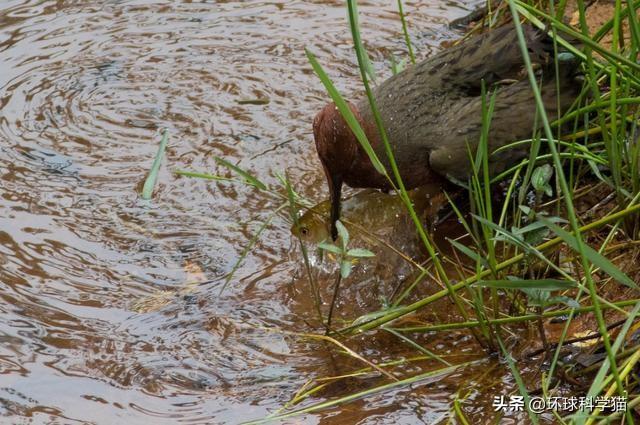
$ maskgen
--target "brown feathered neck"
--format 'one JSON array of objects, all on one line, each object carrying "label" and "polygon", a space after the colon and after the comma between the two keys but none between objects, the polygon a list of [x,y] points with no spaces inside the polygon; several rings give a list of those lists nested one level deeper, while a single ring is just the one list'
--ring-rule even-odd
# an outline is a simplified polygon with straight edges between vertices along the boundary
[{"label": "brown feathered neck", "polygon": [[[383,189],[390,189],[387,179],[375,169],[366,153],[351,130],[334,103],[329,103],[318,113],[314,120],[313,126],[316,149],[328,179],[333,176],[337,176],[351,187],[373,187]],[[356,106],[347,101],[349,107],[358,121],[374,151],[379,152],[381,144],[378,131],[374,123],[365,122]]]},{"label": "brown feathered neck", "polygon": [[[317,152],[322,164],[329,187],[331,199],[331,214],[332,236],[335,241],[337,234],[335,223],[340,215],[340,204],[341,190],[343,182],[352,187],[374,187],[382,189],[391,189],[388,180],[374,168],[369,158],[333,102],[323,108],[315,117],[313,125],[314,136]],[[349,107],[363,129],[375,152],[380,144],[377,130],[372,123],[365,123],[355,105],[348,103]]]},{"label": "brown feathered neck", "polygon": [[[360,147],[356,138],[353,134],[334,103],[328,103],[316,116],[313,123],[314,138],[318,155],[321,161],[326,173],[346,175],[349,172],[359,154]],[[349,106],[358,119],[361,121],[357,110],[354,105],[349,104]]]}]

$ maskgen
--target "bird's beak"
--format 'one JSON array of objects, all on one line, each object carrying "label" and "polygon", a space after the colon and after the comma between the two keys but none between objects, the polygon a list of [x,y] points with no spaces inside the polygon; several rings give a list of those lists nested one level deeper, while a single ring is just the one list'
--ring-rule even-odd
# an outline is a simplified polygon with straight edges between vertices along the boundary
[{"label": "bird's beak", "polygon": [[334,242],[338,236],[337,230],[336,223],[340,216],[341,199],[342,179],[341,175],[335,175],[331,177],[330,185],[331,197],[331,235]]},{"label": "bird's beak", "polygon": [[330,213],[330,218],[331,236],[334,242],[338,236],[336,222],[340,217],[341,197],[342,182],[343,182],[341,174],[333,173],[323,164],[324,169],[327,180],[329,186],[331,206]]}]

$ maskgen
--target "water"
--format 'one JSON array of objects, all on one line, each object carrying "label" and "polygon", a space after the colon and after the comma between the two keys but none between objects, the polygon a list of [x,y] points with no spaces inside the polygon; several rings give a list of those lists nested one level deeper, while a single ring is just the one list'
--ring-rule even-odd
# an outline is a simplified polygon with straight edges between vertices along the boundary
[{"label": "water", "polygon": [[[299,253],[284,214],[277,215],[221,294],[225,275],[231,271],[253,235],[281,201],[245,186],[177,177],[173,172],[180,169],[226,173],[213,159],[218,155],[249,170],[269,185],[278,184],[274,172],[286,171],[302,194],[318,201],[327,196],[323,176],[312,145],[311,121],[327,97],[304,55],[304,46],[315,53],[341,91],[349,95],[359,86],[343,1],[200,2],[182,1],[4,1],[0,8],[0,396],[0,423],[232,423],[261,418],[283,406],[308,379],[340,374],[363,366],[323,343],[282,332],[319,331],[306,325],[315,318]],[[446,419],[461,381],[472,392],[463,407],[467,416],[481,420],[491,414],[491,394],[478,394],[479,387],[499,388],[510,380],[500,364],[485,359],[477,365],[417,386],[383,394],[299,419],[305,423],[411,423]],[[390,56],[406,57],[394,2],[378,0],[361,3],[363,35],[381,78],[390,75]],[[420,58],[438,49],[441,42],[456,36],[445,23],[466,14],[472,7],[465,2],[434,0],[404,4]],[[369,279],[344,290],[338,314],[348,319],[379,307],[369,268]],[[459,362],[478,358],[478,348],[468,334],[431,335],[421,342]],[[386,360],[417,354],[387,335],[351,340],[348,345],[368,357]],[[142,202],[137,195],[155,154],[161,128],[169,129],[170,142],[153,201]],[[317,394],[315,402],[384,382],[370,378],[352,380]],[[414,374],[435,366],[431,361],[407,365],[402,371]],[[269,105],[239,105],[239,99],[269,98]],[[495,368],[498,372],[488,384],[480,374]],[[391,282],[398,270],[387,270]]]}]

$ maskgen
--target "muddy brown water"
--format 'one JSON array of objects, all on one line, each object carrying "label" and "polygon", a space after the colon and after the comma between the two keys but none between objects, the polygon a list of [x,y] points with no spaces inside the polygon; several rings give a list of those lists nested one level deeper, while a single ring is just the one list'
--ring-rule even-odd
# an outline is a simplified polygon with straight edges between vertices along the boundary
[{"label": "muddy brown water", "polygon": [[[311,119],[327,97],[304,56],[304,46],[313,51],[343,93],[354,92],[359,86],[343,1],[98,1],[46,1],[3,0],[0,12],[0,423],[87,423],[106,424],[233,423],[262,418],[283,406],[310,379],[341,374],[363,366],[326,344],[281,332],[313,332],[314,311],[299,251],[284,215],[277,215],[222,294],[220,288],[252,236],[280,201],[246,186],[175,177],[174,169],[222,172],[212,157],[218,155],[247,169],[269,184],[278,185],[274,172],[287,171],[300,193],[318,202],[327,196],[321,171],[312,146]],[[398,424],[447,422],[458,391],[464,413],[477,424],[496,418],[490,399],[513,391],[512,379],[501,363],[484,357],[467,332],[430,336],[419,341],[454,362],[480,360],[475,366],[318,413],[290,419],[289,423],[386,423]],[[470,1],[405,1],[415,47],[420,58],[438,50],[441,42],[457,36],[446,24],[474,8]],[[381,79],[390,74],[389,56],[406,57],[394,1],[361,1],[363,33]],[[359,265],[338,306],[338,318],[349,319],[380,308],[380,295],[407,270],[370,263]],[[388,335],[370,334],[350,341],[350,347],[380,362],[418,354]],[[157,148],[160,127],[169,129],[170,142],[153,202],[142,202],[137,194]],[[382,383],[382,379],[368,377],[331,386],[307,402],[317,402]],[[398,370],[409,376],[439,366],[433,362],[414,362]],[[166,301],[155,308],[139,308],[139,301],[165,293]],[[240,105],[239,99],[270,98],[268,105]],[[180,293],[180,289],[195,275],[205,282]],[[331,283],[328,270],[320,280],[325,287]],[[523,415],[514,415],[503,421],[517,423]],[[442,303],[442,313],[452,308]]]}]

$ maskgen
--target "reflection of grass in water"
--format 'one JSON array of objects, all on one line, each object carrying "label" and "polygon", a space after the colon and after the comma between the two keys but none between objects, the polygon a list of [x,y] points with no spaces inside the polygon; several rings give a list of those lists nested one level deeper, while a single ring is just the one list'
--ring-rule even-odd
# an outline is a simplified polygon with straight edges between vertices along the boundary
[{"label": "reflection of grass in water", "polygon": [[132,311],[139,313],[144,313],[155,312],[172,303],[178,296],[178,290],[158,290],[152,294],[135,301],[130,307]]},{"label": "reflection of grass in water", "polygon": [[179,285],[177,289],[173,290],[158,290],[152,294],[134,301],[131,306],[131,310],[140,313],[146,313],[158,311],[164,307],[174,302],[177,298],[187,296],[193,294],[201,284],[207,280],[205,274],[197,263],[187,262],[182,267],[186,274],[185,283]]},{"label": "reflection of grass in water", "polygon": [[[454,209],[468,232],[468,242],[453,241],[454,257],[447,258],[435,248],[408,200],[369,85],[371,67],[358,31],[356,1],[350,0],[348,4],[351,28],[362,78],[391,167],[389,172],[384,169],[355,118],[311,52],[307,52],[311,64],[375,167],[388,177],[403,198],[432,262],[429,268],[445,288],[405,306],[401,304],[429,273],[423,273],[387,310],[367,315],[336,333],[345,338],[375,329],[390,329],[404,343],[418,351],[425,348],[417,340],[429,332],[469,329],[488,352],[500,352],[506,359],[521,394],[528,398],[527,386],[520,376],[519,363],[513,360],[504,339],[518,323],[528,323],[544,335],[543,318],[569,316],[559,338],[547,347],[550,370],[534,385],[546,395],[556,395],[554,388],[572,370],[559,362],[563,345],[570,337],[570,325],[578,313],[593,313],[606,357],[590,370],[598,370],[587,394],[592,397],[637,392],[637,383],[627,378],[640,359],[637,350],[622,350],[625,338],[630,331],[640,309],[637,297],[630,298],[611,284],[627,285],[633,293],[638,288],[628,272],[638,272],[634,265],[623,267],[617,250],[609,247],[627,244],[626,251],[631,256],[638,255],[640,179],[640,150],[637,138],[637,114],[635,107],[640,101],[634,94],[640,86],[640,66],[633,61],[640,49],[640,30],[634,13],[640,2],[615,2],[612,18],[590,37],[587,31],[585,6],[579,1],[577,11],[581,27],[577,31],[562,22],[567,1],[561,1],[556,10],[548,10],[548,6],[511,0],[491,11],[488,20],[494,23],[519,14],[535,25],[548,31],[556,44],[582,59],[585,82],[583,96],[564,117],[548,117],[542,105],[537,79],[529,58],[519,22],[516,27],[542,130],[534,132],[530,141],[512,141],[531,144],[531,156],[497,176],[489,176],[487,164],[493,153],[488,151],[488,131],[491,121],[491,87],[486,90],[487,105],[482,114],[483,132],[476,152],[470,152],[475,172],[467,184],[473,215],[467,217],[453,204]],[[454,302],[462,318],[460,322],[418,326],[402,324],[403,319],[447,296]],[[426,375],[417,375],[293,411],[283,410],[274,419],[318,411],[352,401],[368,395],[417,382]],[[599,206],[612,209],[592,217],[575,204],[589,192],[588,187],[613,194],[615,201]],[[316,379],[304,386],[285,408],[289,409],[323,390],[327,384],[353,375]],[[627,319],[615,340],[611,342],[606,326],[604,310],[620,313]],[[512,178],[502,205],[496,210],[490,189],[497,181]],[[563,420],[568,423],[594,423],[601,412],[593,410]],[[451,408],[451,413],[464,423],[462,387]],[[292,196],[291,184],[285,179],[292,221],[296,222],[298,197]],[[622,20],[628,20],[630,36],[621,46],[619,36]],[[608,32],[613,33],[613,45],[607,49],[597,43]],[[448,276],[443,265],[444,261],[457,265],[456,276]],[[562,38],[571,37],[584,46],[580,51]],[[401,12],[405,40],[410,47],[405,18]],[[399,363],[389,362],[378,365],[391,371]],[[533,204],[525,205],[528,192],[536,195]],[[308,260],[304,255],[310,282],[315,285]],[[634,395],[628,400],[631,405],[640,404],[640,397]],[[426,373],[450,373],[447,367]],[[314,285],[313,290],[319,315],[319,298]],[[549,201],[548,191],[553,188],[557,196]],[[531,422],[538,423],[538,417],[529,411]],[[553,412],[558,419],[570,412]],[[607,413],[611,419],[626,413]],[[564,229],[560,217],[569,225]],[[624,420],[632,423],[628,412]]]},{"label": "reflection of grass in water", "polygon": [[[175,301],[177,298],[186,296],[196,292],[198,286],[207,281],[206,276],[198,264],[187,260],[181,265],[175,264],[176,268],[182,268],[185,274],[185,282],[178,285],[176,289],[170,290],[158,290],[149,295],[140,298],[133,301],[130,305],[131,310],[138,313],[143,313],[154,312],[159,310]],[[134,233],[147,236],[152,239],[156,239],[158,235],[154,229],[144,227],[132,222],[122,220],[115,211],[111,210],[108,215],[113,224],[131,229]]]}]

